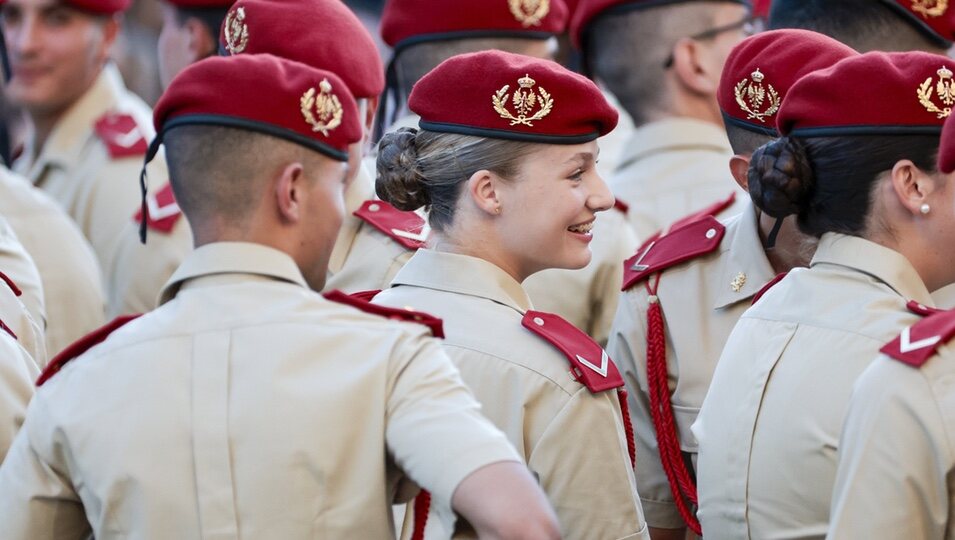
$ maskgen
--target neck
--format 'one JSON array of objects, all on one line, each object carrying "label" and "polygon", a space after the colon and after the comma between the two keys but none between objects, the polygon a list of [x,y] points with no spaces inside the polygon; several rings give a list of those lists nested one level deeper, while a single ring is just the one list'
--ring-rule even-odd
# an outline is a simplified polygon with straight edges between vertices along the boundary
[{"label": "neck", "polygon": [[767,250],[768,240],[777,220],[759,211],[758,215],[759,233],[767,258],[776,273],[788,272],[794,268],[808,266],[816,247],[817,240],[802,234],[796,225],[794,217],[789,217],[784,220],[776,237],[775,245]]},{"label": "neck", "polygon": [[432,248],[436,251],[469,256],[481,259],[491,263],[500,268],[517,281],[521,283],[534,272],[529,272],[508,261],[506,257],[502,257],[498,245],[485,239],[490,236],[481,234],[468,236],[469,242],[458,241],[455,235],[442,233],[434,231]]},{"label": "neck", "polygon": [[65,109],[52,113],[29,113],[29,129],[32,134],[33,144],[33,155],[29,157],[31,161],[35,160],[45,145],[55,127],[67,110]]}]

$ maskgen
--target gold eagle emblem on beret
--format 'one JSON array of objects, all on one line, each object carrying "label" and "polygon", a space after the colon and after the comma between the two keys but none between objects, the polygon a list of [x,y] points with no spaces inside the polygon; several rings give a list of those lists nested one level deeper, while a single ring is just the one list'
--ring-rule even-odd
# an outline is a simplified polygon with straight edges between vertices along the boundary
[{"label": "gold eagle emblem on beret", "polygon": [[550,0],[508,0],[510,10],[515,19],[525,27],[538,26],[543,18],[547,16],[550,10]]},{"label": "gold eagle emblem on beret", "polygon": [[[492,97],[493,108],[504,120],[510,120],[510,126],[521,125],[533,127],[533,122],[544,118],[553,110],[554,100],[548,92],[542,87],[538,86],[536,94],[533,87],[537,84],[535,80],[526,75],[518,80],[519,87],[514,91],[513,96],[509,96],[508,91],[511,85],[506,85],[495,93]],[[515,109],[516,115],[508,109],[509,104]]]},{"label": "gold eagle emblem on beret", "polygon": [[944,66],[936,72],[938,76],[937,83],[931,75],[918,87],[917,94],[919,101],[928,112],[937,114],[937,119],[942,119],[951,115],[952,111],[952,106],[955,105],[955,88],[953,88],[953,72],[948,68]]},{"label": "gold eagle emblem on beret", "polygon": [[328,138],[329,132],[341,126],[343,115],[343,108],[338,97],[333,92],[332,86],[326,77],[319,85],[318,91],[313,87],[304,93],[300,101],[301,111],[304,119],[310,125],[313,132],[320,132]]},{"label": "gold eagle emblem on beret", "polygon": [[246,16],[244,7],[238,7],[229,11],[223,25],[226,48],[230,54],[234,55],[242,52],[246,49],[249,37],[248,27],[245,23]]},{"label": "gold eagle emblem on beret", "polygon": [[933,18],[941,16],[947,11],[948,4],[948,0],[912,0],[912,10],[926,18]]},{"label": "gold eagle emblem on beret", "polygon": [[767,118],[771,117],[780,109],[781,98],[773,86],[767,82],[764,86],[765,75],[757,68],[749,77],[742,80],[735,86],[734,90],[736,102],[743,112],[747,113],[747,120],[755,119],[765,124]]}]

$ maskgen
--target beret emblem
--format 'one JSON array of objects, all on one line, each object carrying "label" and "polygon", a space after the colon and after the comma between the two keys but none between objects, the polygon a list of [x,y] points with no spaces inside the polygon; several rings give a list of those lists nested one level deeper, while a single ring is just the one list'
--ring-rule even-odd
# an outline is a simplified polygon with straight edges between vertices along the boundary
[{"label": "beret emblem", "polygon": [[[953,72],[948,68],[944,66],[936,72],[939,78],[933,90],[932,84],[933,82],[933,77],[927,78],[919,87],[917,91],[918,99],[928,112],[937,114],[939,119],[946,118],[951,114],[953,105],[955,105],[955,88],[953,88]],[[941,101],[942,107],[939,107],[935,99],[933,101],[933,93],[937,94],[937,98]]]},{"label": "beret emblem", "polygon": [[319,89],[317,93],[314,87],[304,93],[300,101],[301,111],[304,119],[312,128],[312,132],[320,132],[327,137],[330,132],[342,124],[343,108],[338,97],[332,91],[332,86],[326,77],[319,85]]},{"label": "beret emblem", "polygon": [[[503,118],[510,121],[510,126],[523,125],[533,128],[533,122],[545,118],[552,110],[555,101],[543,87],[537,87],[538,93],[534,93],[535,80],[526,75],[518,80],[519,87],[515,90],[513,96],[509,101],[508,91],[511,85],[506,85],[495,93],[492,97],[492,101],[495,111]],[[508,108],[509,102],[517,111],[516,117]],[[536,112],[532,113],[536,108]]]},{"label": "beret emblem", "polygon": [[224,35],[226,43],[226,47],[230,54],[237,54],[243,52],[246,48],[249,36],[248,27],[245,23],[246,14],[243,7],[239,7],[229,12],[224,23]]},{"label": "beret emblem", "polygon": [[535,26],[539,26],[542,19],[547,16],[550,10],[550,0],[508,0],[510,10],[515,19],[525,27]]},{"label": "beret emblem", "polygon": [[736,85],[734,89],[736,102],[743,112],[747,113],[747,120],[756,119],[765,124],[767,118],[771,117],[780,109],[781,99],[778,93],[770,83],[763,84],[765,77],[758,68],[749,77],[742,80]]},{"label": "beret emblem", "polygon": [[947,11],[948,4],[948,0],[912,0],[912,10],[926,18],[933,18],[941,16]]}]

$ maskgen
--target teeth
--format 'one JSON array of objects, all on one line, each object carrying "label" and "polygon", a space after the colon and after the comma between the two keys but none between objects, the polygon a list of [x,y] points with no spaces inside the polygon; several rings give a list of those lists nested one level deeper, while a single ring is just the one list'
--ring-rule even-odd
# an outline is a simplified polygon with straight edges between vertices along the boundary
[{"label": "teeth", "polygon": [[585,234],[589,234],[593,228],[594,222],[592,221],[587,223],[573,226],[569,227],[568,230],[576,233]]}]

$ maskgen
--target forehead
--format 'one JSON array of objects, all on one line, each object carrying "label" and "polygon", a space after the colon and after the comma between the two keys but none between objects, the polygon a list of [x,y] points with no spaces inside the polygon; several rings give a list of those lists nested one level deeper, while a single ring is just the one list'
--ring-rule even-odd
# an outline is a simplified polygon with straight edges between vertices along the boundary
[{"label": "forehead", "polygon": [[6,0],[2,3],[4,7],[12,7],[22,9],[42,10],[63,7],[71,7],[63,0]]}]

